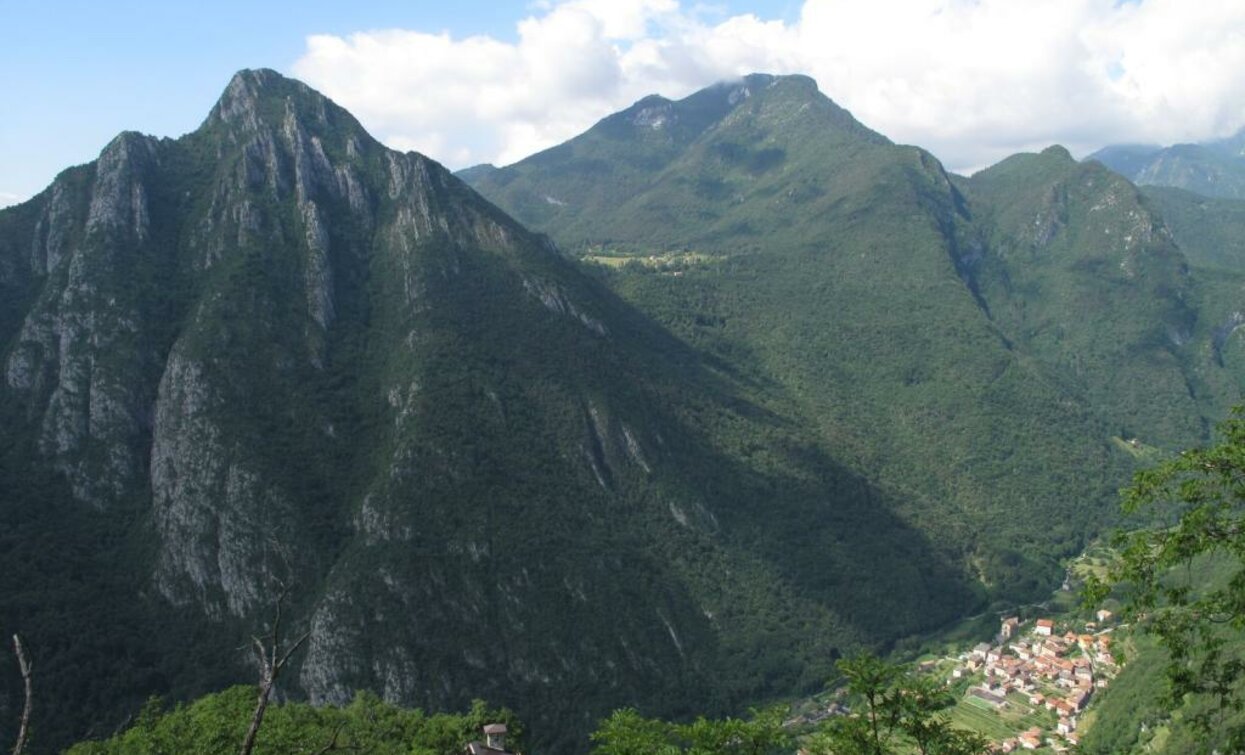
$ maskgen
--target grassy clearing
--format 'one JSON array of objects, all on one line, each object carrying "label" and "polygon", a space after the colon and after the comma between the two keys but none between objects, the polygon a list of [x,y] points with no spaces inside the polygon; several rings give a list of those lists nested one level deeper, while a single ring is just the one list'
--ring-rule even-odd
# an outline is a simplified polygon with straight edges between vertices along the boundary
[{"label": "grassy clearing", "polygon": [[993,709],[989,709],[986,703],[977,701],[973,698],[963,698],[955,707],[951,709],[950,720],[954,726],[971,730],[979,733],[993,741],[1000,741],[1014,735],[1015,730],[997,713]]},{"label": "grassy clearing", "polygon": [[[1087,546],[1084,552],[1070,564],[1069,570],[1076,581],[1084,581],[1091,577],[1102,579],[1107,579],[1110,569],[1116,562],[1118,558],[1118,552],[1105,541],[1095,541]],[[1114,600],[1108,599],[1114,608]]]},{"label": "grassy clearing", "polygon": [[1017,693],[1013,693],[1008,696],[1008,703],[1004,708],[995,709],[984,701],[971,697],[963,697],[950,712],[950,719],[953,725],[972,730],[996,742],[1012,737],[1034,726],[1047,730],[1052,729],[1054,722],[1053,714],[1045,710],[1029,705],[1025,697]]},{"label": "grassy clearing", "polygon": [[1111,442],[1115,447],[1127,453],[1136,459],[1147,464],[1152,464],[1162,460],[1165,454],[1160,448],[1146,444],[1135,438],[1125,439],[1118,436],[1111,436]]},{"label": "grassy clearing", "polygon": [[674,270],[707,265],[720,261],[719,257],[695,251],[633,252],[610,248],[597,247],[591,249],[581,257],[582,261],[614,268],[621,268],[631,265],[657,270]]}]

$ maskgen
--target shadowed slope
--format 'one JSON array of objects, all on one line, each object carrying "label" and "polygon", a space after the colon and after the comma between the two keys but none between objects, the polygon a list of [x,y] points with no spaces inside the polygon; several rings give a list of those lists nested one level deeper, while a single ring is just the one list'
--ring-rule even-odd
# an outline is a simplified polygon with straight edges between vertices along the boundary
[{"label": "shadowed slope", "polygon": [[[123,134],[91,165],[73,169],[30,203],[0,213],[0,285],[7,295],[0,319],[5,375],[0,400],[7,430],[0,479],[5,522],[23,522],[3,572],[17,583],[34,580],[53,601],[5,590],[0,615],[53,648],[42,667],[48,689],[64,691],[42,714],[44,730],[79,735],[86,723],[118,720],[136,698],[155,692],[179,695],[247,677],[238,643],[267,618],[278,580],[296,585],[297,620],[313,633],[291,692],[339,702],[363,686],[404,704],[458,708],[477,695],[517,708],[543,748],[575,751],[599,715],[625,703],[662,715],[731,709],[762,695],[819,686],[842,649],[879,643],[950,620],[977,600],[946,551],[896,515],[892,496],[828,456],[809,427],[760,404],[743,376],[708,368],[697,354],[430,160],[382,148],[346,113],[307,87],[266,70],[238,73],[200,130],[177,141]],[[113,648],[89,655],[99,670],[89,690],[80,689],[70,650],[87,626]],[[32,543],[63,553],[67,570],[27,571]],[[61,602],[83,584],[95,599]]]}]

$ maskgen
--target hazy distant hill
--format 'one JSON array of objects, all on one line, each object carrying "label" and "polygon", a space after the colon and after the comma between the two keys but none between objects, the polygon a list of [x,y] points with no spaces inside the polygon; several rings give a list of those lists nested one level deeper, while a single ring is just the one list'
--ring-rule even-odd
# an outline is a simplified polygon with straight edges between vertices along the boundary
[{"label": "hazy distant hill", "polygon": [[1090,155],[1086,160],[1096,160],[1125,176],[1137,184],[1180,188],[1210,197],[1245,199],[1245,129],[1231,137],[1199,144],[1181,144],[1165,147],[1146,145],[1131,145],[1109,146]]}]

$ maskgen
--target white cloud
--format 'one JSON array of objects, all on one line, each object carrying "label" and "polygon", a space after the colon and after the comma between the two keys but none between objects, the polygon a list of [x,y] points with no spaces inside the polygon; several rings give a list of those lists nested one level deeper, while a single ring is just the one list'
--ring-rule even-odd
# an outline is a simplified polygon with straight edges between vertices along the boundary
[{"label": "white cloud", "polygon": [[533,14],[517,23],[518,39],[513,43],[480,36],[459,39],[412,30],[386,30],[311,37],[293,72],[350,109],[380,138],[396,148],[420,150],[455,167],[486,161],[505,164],[576,135],[601,118],[652,92],[678,98],[712,82],[754,71],[812,74],[824,91],[868,125],[897,140],[926,146],[955,170],[984,165],[1013,152],[1061,142],[1078,153],[1115,142],[1194,140],[1226,135],[1245,125],[1245,2],[1238,0],[1145,0],[1133,3],[1099,0],[805,0],[798,20],[788,23],[746,15],[708,21],[699,6],[686,8],[675,0],[570,0],[533,5]]},{"label": "white cloud", "polygon": [[20,203],[29,198],[28,196],[18,194],[9,192],[0,192],[0,208],[2,208]]},{"label": "white cloud", "polygon": [[1148,0],[1138,4],[1120,4],[1110,0],[1053,0],[1039,3],[1004,0],[808,0],[799,24],[805,63],[823,87],[870,124],[896,139],[922,144],[956,167],[986,164],[1015,151],[1060,142],[1079,152],[1112,142],[1189,140],[1224,135],[1245,124],[1245,81],[1238,76],[1245,53],[1245,5],[1239,2]]}]

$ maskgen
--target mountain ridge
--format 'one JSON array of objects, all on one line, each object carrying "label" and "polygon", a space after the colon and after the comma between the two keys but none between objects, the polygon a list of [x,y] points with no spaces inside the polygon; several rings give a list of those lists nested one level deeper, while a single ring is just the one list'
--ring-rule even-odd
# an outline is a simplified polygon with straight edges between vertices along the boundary
[{"label": "mountain ridge", "polygon": [[[288,684],[314,701],[341,701],[362,687],[411,705],[459,706],[480,695],[517,708],[549,749],[578,752],[597,715],[638,700],[663,716],[732,709],[776,691],[820,685],[837,655],[949,621],[981,597],[937,544],[893,514],[892,496],[824,454],[801,425],[754,402],[733,372],[720,370],[428,158],[379,146],[346,112],[305,86],[264,70],[236,74],[200,129],[176,141],[123,133],[91,164],[71,169],[30,202],[0,212],[0,288],[15,295],[0,312],[5,379],[0,386],[0,413],[9,428],[0,451],[0,503],[5,520],[24,522],[7,534],[0,619],[41,640],[45,684],[59,692],[40,724],[69,738],[121,718],[152,692],[186,698],[248,677],[238,642],[264,624],[281,584],[293,586],[289,610],[312,637]],[[67,557],[64,567],[32,572],[36,544]],[[96,677],[116,683],[85,685],[75,672],[87,651]],[[91,600],[43,601],[38,595],[73,596],[85,584]],[[86,630],[112,651],[80,640]]]},{"label": "mountain ridge", "polygon": [[[707,131],[666,167],[632,183],[609,204],[566,203],[553,212],[540,209],[533,196],[584,196],[592,191],[534,158],[471,177],[476,188],[589,263],[623,296],[708,351],[763,361],[760,376],[804,397],[803,414],[823,423],[823,433],[852,468],[928,503],[909,514],[954,534],[961,525],[940,520],[934,509],[959,510],[978,534],[959,541],[970,562],[991,571],[1055,575],[1016,553],[1046,554],[1104,524],[1130,463],[1118,438],[1137,434],[1172,450],[1204,439],[1209,426],[1240,393],[1240,373],[1214,361],[1209,321],[1222,321],[1225,294],[1207,301],[1202,273],[1189,280],[1183,254],[1145,196],[1104,169],[1081,169],[1062,146],[1012,159],[967,179],[949,174],[922,149],[847,136],[828,121],[805,131],[768,132],[761,96],[750,100],[753,128],[740,121]],[[595,175],[602,182],[618,167],[590,130],[568,144],[608,164]],[[767,151],[783,157],[763,171],[721,157]],[[804,113],[830,101],[813,90],[794,102]],[[1035,340],[1033,317],[1040,311],[1060,323]],[[1097,335],[1077,313],[1087,304],[1105,331]],[[922,386],[923,404],[904,403],[913,386]],[[887,333],[865,336],[877,321],[894,324]],[[983,391],[967,406],[956,399],[970,390]],[[1006,376],[1007,387],[979,379],[983,375]],[[1080,504],[1059,499],[1080,486]],[[988,512],[1014,520],[1002,529]],[[890,349],[890,343],[913,343],[906,353]],[[961,355],[958,365],[946,366],[944,354]],[[999,496],[1017,501],[1012,511],[998,503]],[[642,154],[646,143],[636,138],[629,146]],[[1046,467],[1022,466],[1041,457]],[[1011,169],[1016,180],[997,181]],[[959,454],[967,464],[945,463]]]},{"label": "mountain ridge", "polygon": [[[344,110],[303,84],[264,69],[237,73],[198,130],[176,140],[121,133],[93,163],[65,170],[45,192],[0,214],[0,517],[0,622],[30,636],[52,698],[39,725],[69,740],[109,729],[154,692],[182,700],[250,678],[240,645],[269,619],[275,595],[288,588],[294,626],[312,632],[285,693],[341,703],[362,687],[409,706],[462,707],[473,696],[514,707],[548,751],[581,752],[596,717],[625,704],[667,717],[733,712],[768,696],[820,688],[837,657],[864,648],[915,647],[921,633],[980,610],[1005,610],[1058,584],[1066,557],[1113,520],[1115,489],[1136,463],[1130,440],[1172,450],[1199,439],[1245,385],[1238,273],[1210,276],[1181,249],[1191,226],[1163,222],[1162,201],[1096,164],[1077,164],[1062,147],[1013,158],[967,179],[949,174],[928,151],[891,143],[819,93],[810,78],[752,75],[675,100],[647,97],[572,140],[508,167],[467,171],[479,194],[430,158],[381,146]],[[0,684],[0,721],[18,698]]]},{"label": "mountain ridge", "polygon": [[1233,199],[1245,199],[1245,128],[1230,137],[1198,143],[1186,143],[1167,146],[1151,145],[1113,145],[1105,147],[1084,158],[1099,161],[1141,186],[1163,186],[1188,190],[1209,197]]}]

